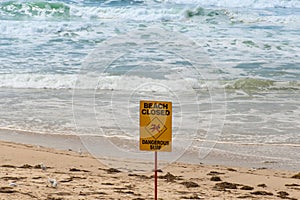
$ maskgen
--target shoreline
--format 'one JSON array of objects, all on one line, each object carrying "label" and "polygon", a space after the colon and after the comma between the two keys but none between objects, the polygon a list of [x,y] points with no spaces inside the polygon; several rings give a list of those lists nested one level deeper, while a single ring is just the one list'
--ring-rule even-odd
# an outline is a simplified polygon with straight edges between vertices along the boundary
[{"label": "shoreline", "polygon": [[[88,153],[81,153],[69,150],[69,151],[32,145],[27,145],[0,141],[0,158],[1,162],[0,181],[0,199],[71,199],[153,199],[153,172],[151,171],[141,173],[133,172],[122,172],[115,168],[109,168],[101,163]],[[294,200],[298,198],[300,193],[300,178],[290,178],[298,174],[290,171],[266,169],[264,168],[258,169],[245,168],[237,167],[230,167],[221,165],[191,164],[176,162],[159,169],[158,174],[158,197],[162,199],[290,199]],[[57,186],[49,182],[49,179],[57,181]],[[42,164],[46,166],[44,170]]]},{"label": "shoreline", "polygon": [[[210,165],[214,165],[218,164],[232,167],[263,168],[285,170],[297,172],[300,167],[300,155],[296,154],[300,149],[300,146],[292,146],[288,145],[276,146],[277,151],[272,151],[273,145],[249,145],[225,143],[217,143],[210,151],[208,155],[202,158],[201,159],[199,154],[200,150],[189,149],[176,157],[171,162],[180,162],[190,164],[197,164],[201,163]],[[101,137],[96,136],[86,139],[82,137],[74,135],[52,134],[43,134],[19,130],[0,129],[0,141],[10,142],[36,146],[42,146],[48,148],[52,148],[60,150],[70,150],[76,152],[81,151],[86,153],[88,152],[97,158],[106,157],[105,155],[119,159],[123,157],[136,160],[142,157],[143,159],[143,154],[138,157],[127,157],[126,152],[116,151],[121,149],[109,149],[115,146],[108,143],[114,144],[114,138],[103,143]],[[168,159],[169,154],[164,154],[161,159],[167,158],[166,162],[170,162]],[[268,156],[269,152],[273,154],[273,156]],[[146,158],[152,160],[152,156]],[[97,145],[99,146],[97,148],[93,147]],[[204,153],[207,149],[203,149]]]}]

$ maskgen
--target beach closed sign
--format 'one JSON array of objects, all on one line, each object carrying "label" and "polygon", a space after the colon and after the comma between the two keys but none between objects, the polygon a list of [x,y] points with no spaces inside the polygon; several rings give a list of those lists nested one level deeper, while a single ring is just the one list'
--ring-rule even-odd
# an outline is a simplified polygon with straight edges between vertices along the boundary
[{"label": "beach closed sign", "polygon": [[172,102],[154,101],[140,101],[140,150],[147,151],[163,151],[172,152]]}]

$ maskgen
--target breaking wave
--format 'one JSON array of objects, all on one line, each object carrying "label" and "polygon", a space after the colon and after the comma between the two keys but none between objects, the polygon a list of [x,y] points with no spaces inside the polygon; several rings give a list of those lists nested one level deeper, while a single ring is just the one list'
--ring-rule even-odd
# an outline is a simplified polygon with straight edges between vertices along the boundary
[{"label": "breaking wave", "polygon": [[[179,80],[177,79],[161,79],[163,80],[134,76],[125,76],[99,76],[97,88],[91,88],[90,85],[95,85],[88,82],[79,84],[81,88],[76,89],[92,89],[115,90],[125,90],[123,91],[131,90],[145,84],[147,85],[141,90],[150,91],[154,91],[165,92],[163,88],[157,85],[162,85],[168,87],[175,91],[198,90],[207,90],[207,84],[216,88],[225,88],[229,90],[259,91],[276,90],[300,90],[300,81],[278,81],[262,79],[248,78],[243,78],[225,81],[221,80],[220,81],[208,82],[211,80],[198,80],[191,78],[187,78]],[[2,74],[0,77],[0,87],[5,88],[39,89],[74,89],[77,79],[77,74]]]},{"label": "breaking wave", "polygon": [[9,1],[5,1],[7,2],[2,2],[0,5],[0,12],[1,16],[5,16],[7,18],[11,18],[18,19],[34,17],[41,17],[66,18],[70,17],[70,7],[63,3],[56,2],[36,1],[29,2]]}]

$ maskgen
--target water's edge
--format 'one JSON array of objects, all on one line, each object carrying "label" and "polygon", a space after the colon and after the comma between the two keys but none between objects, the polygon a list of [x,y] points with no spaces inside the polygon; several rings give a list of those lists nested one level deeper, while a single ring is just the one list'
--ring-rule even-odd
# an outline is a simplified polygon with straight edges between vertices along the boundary
[{"label": "water's edge", "polygon": [[[217,143],[207,156],[200,159],[198,156],[199,152],[188,150],[179,158],[173,162],[180,162],[192,164],[224,165],[230,167],[243,167],[255,169],[260,169],[264,168],[273,169],[294,171],[298,171],[300,166],[300,161],[285,158],[263,157],[256,156],[256,155],[236,153],[237,151],[227,151],[223,149],[230,148],[229,144],[223,143]],[[82,142],[80,137],[75,135],[47,134],[42,134],[17,130],[0,129],[0,139],[1,141],[17,143],[44,147],[77,152],[86,152],[88,151]],[[280,146],[281,150],[283,151],[287,150],[296,152],[300,150],[300,146]],[[243,149],[259,149],[258,145],[244,145]],[[106,164],[105,158],[97,158],[102,164]],[[100,146],[102,147],[95,147],[100,149],[106,147]],[[234,150],[237,146],[231,146]],[[114,157],[110,157],[111,160],[115,159]],[[149,162],[150,167],[153,166]],[[126,158],[122,159],[126,161]]]}]

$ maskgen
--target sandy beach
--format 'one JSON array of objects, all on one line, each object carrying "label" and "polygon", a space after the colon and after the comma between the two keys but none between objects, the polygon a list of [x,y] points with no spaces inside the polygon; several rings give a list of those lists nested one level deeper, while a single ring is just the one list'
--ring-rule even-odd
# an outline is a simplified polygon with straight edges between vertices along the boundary
[{"label": "sandy beach", "polygon": [[[154,183],[153,172],[142,173],[130,172],[123,172],[113,168],[109,168],[102,164],[96,159],[89,154],[70,150],[66,151],[53,149],[39,146],[19,144],[8,142],[0,142],[0,200],[17,199],[43,199],[51,200],[74,199],[154,199]],[[254,168],[250,169],[244,168],[229,167],[218,165],[206,165],[202,164],[196,165],[181,163],[173,163],[158,171],[158,195],[159,199],[300,199],[300,173],[291,171],[275,170],[263,168]]]},{"label": "sandy beach", "polygon": [[[133,200],[154,199],[154,173],[158,172],[158,198],[166,200],[188,199],[221,200],[243,199],[248,200],[281,199],[300,200],[300,0],[217,0],[90,0],[86,1],[70,0],[1,0],[0,5],[0,111],[0,200],[63,200],[128,199]],[[158,171],[154,171],[154,150],[167,150],[158,154]]]}]

